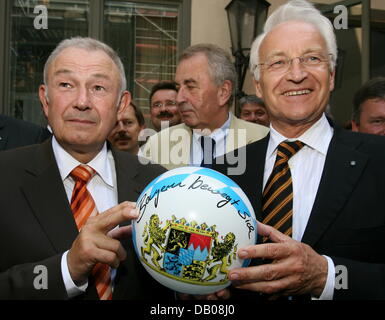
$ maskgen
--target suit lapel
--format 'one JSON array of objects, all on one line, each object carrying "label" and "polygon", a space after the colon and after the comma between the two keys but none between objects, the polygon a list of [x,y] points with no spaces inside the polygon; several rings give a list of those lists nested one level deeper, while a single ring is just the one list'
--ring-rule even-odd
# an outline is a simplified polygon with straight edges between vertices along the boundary
[{"label": "suit lapel", "polygon": [[140,194],[141,193],[141,189],[139,185],[135,179],[138,173],[138,163],[132,159],[131,159],[130,155],[124,152],[116,150],[112,148],[113,157],[114,157],[116,173],[117,181],[118,203],[122,202],[127,201],[135,202]]},{"label": "suit lapel", "polygon": [[[172,169],[177,168],[181,166],[181,164],[173,165],[174,161],[172,161],[174,157],[180,158],[182,162],[182,165],[189,165],[190,161],[191,146],[193,137],[192,136],[192,130],[187,126],[183,124],[182,128],[177,127],[173,130],[170,130],[170,160],[171,166],[168,170]],[[179,153],[181,153],[181,157],[179,157]],[[176,154],[178,151],[178,157]]]},{"label": "suit lapel", "polygon": [[[160,164],[169,170],[183,166],[189,165],[190,161],[190,157],[192,136],[192,132],[190,128],[183,124],[174,126],[169,129],[162,130],[159,134],[159,142],[157,146],[158,148],[159,164]],[[163,160],[161,156],[166,157],[163,162]],[[176,163],[176,161],[181,161],[181,163]]]},{"label": "suit lapel", "polygon": [[63,252],[69,249],[78,232],[69,204],[56,162],[53,153],[51,145],[51,139],[37,147],[34,157],[31,160],[31,166],[26,169],[22,186],[22,190],[32,209],[33,213],[53,246],[58,253]]},{"label": "suit lapel", "polygon": [[232,175],[228,168],[230,167],[234,167],[232,158],[231,160],[232,153],[226,155],[226,165],[224,169],[220,168],[222,172],[235,180],[248,197],[254,209],[257,220],[261,220],[262,215],[261,210],[262,192],[265,160],[268,143],[270,135],[268,134],[265,138],[236,150],[234,151],[237,158],[238,156],[238,162],[235,164],[240,168],[246,165],[246,171],[240,174]]},{"label": "suit lapel", "polygon": [[[138,163],[127,153],[112,148],[112,152],[114,157],[117,181],[118,203],[126,201],[135,202],[142,191],[139,184],[136,182],[135,178],[139,172]],[[127,258],[118,268],[115,280],[115,285],[113,295],[113,300],[126,298],[130,296],[130,293],[134,293],[133,287],[128,285],[129,281],[133,283],[134,280],[129,278],[135,273],[132,269],[134,266],[133,259],[136,259],[135,254],[133,251],[133,246],[131,245],[132,239],[121,239],[122,244],[127,252]],[[122,226],[130,225],[130,221],[120,224],[121,228]]]},{"label": "suit lapel", "polygon": [[248,195],[250,194],[249,198],[256,200],[252,204],[254,208],[256,219],[260,221],[262,220],[262,202],[263,182],[265,162],[266,158],[266,153],[270,136],[270,133],[266,137],[252,144],[253,149],[247,150],[247,158],[248,160],[247,167],[251,168],[251,172],[246,172],[246,177],[249,184],[246,190]]},{"label": "suit lapel", "polygon": [[245,128],[240,128],[239,125],[239,119],[232,115],[232,117],[230,125],[230,130],[226,137],[226,153],[231,152],[236,149],[240,148],[243,146],[247,145],[251,141],[248,141],[247,133]]},{"label": "suit lapel", "polygon": [[237,127],[235,121],[235,116],[232,116],[231,122],[230,125],[230,130],[226,137],[226,153],[232,152],[234,150],[239,148],[239,143],[238,145],[239,136],[235,137],[236,134],[234,133],[237,131]]},{"label": "suit lapel", "polygon": [[368,160],[367,156],[356,150],[361,143],[358,139],[352,139],[353,135],[338,128],[336,128],[331,142],[328,151],[323,172],[317,194],[309,220],[301,242],[314,246],[328,228],[330,224],[334,221],[343,207],[350,195],[365,167]]}]

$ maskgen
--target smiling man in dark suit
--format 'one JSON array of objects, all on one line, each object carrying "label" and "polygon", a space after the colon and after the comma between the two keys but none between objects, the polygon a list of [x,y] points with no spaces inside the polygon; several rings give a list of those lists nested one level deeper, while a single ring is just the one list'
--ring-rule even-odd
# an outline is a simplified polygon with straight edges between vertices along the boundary
[{"label": "smiling man in dark suit", "polygon": [[[267,294],[271,297],[305,295],[320,299],[385,299],[385,252],[382,247],[385,240],[385,140],[381,137],[352,133],[331,124],[324,114],[334,83],[337,48],[332,23],[309,3],[303,0],[294,0],[281,7],[267,19],[264,31],[254,42],[251,51],[251,67],[254,77],[257,95],[264,100],[271,120],[270,133],[267,137],[246,147],[246,168],[242,176],[231,176],[247,194],[253,204],[257,218],[262,223],[258,224],[259,241],[257,245],[238,249],[238,255],[242,258],[255,258],[253,267],[230,270],[229,277],[237,288],[249,290],[250,297],[261,297],[250,292]],[[229,165],[213,167],[228,174]]]},{"label": "smiling man in dark suit", "polygon": [[2,115],[0,115],[0,151],[12,149],[19,147],[43,142],[50,137],[50,133],[47,129],[31,123],[21,120]]},{"label": "smiling man in dark suit", "polygon": [[70,298],[89,299],[147,299],[156,297],[166,299],[169,291],[157,284],[145,271],[136,258],[130,237],[130,220],[137,217],[137,210],[134,203],[142,189],[165,169],[154,165],[142,166],[137,157],[111,148],[105,140],[116,122],[117,116],[130,102],[130,95],[127,91],[123,65],[115,52],[105,44],[90,38],[74,38],[61,42],[48,59],[44,71],[44,84],[39,89],[39,96],[49,123],[53,131],[53,138],[43,144],[4,152],[0,158],[0,238],[0,250],[2,254],[0,261],[0,299],[66,299]]}]

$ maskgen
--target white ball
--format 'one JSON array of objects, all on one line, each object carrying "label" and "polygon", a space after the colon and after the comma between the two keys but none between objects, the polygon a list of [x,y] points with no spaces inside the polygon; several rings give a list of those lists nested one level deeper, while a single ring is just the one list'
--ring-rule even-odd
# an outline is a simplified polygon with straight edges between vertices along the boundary
[{"label": "white ball", "polygon": [[248,245],[255,244],[257,228],[254,212],[249,200],[239,186],[228,177],[214,170],[198,167],[181,167],[164,173],[150,183],[144,190],[137,200],[137,206],[140,211],[139,217],[133,224],[133,240],[136,252],[141,262],[145,268],[157,281],[175,291],[192,294],[206,294],[218,291],[230,285],[227,274],[229,270],[238,267],[246,267],[250,261],[239,259],[236,254],[238,249]]}]

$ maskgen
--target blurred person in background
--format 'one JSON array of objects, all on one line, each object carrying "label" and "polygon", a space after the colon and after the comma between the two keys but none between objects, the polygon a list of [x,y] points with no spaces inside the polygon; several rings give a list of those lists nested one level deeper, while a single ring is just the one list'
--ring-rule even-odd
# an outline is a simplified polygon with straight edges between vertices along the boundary
[{"label": "blurred person in background", "polygon": [[129,106],[125,110],[119,114],[117,118],[117,122],[115,126],[109,135],[108,139],[114,147],[120,150],[130,152],[135,155],[138,153],[140,145],[138,139],[139,134],[141,130],[145,128],[145,123],[143,115],[140,109],[136,105],[131,102]]},{"label": "blurred person in background", "polygon": [[351,125],[352,123],[352,131],[381,135],[385,135],[385,77],[376,77],[366,82],[356,93],[354,97],[354,104]]},{"label": "blurred person in background", "polygon": [[269,116],[266,109],[265,105],[262,99],[259,98],[255,95],[248,95],[241,98],[239,102],[240,104],[240,113],[239,117],[240,119],[269,127],[270,122],[269,120]]}]

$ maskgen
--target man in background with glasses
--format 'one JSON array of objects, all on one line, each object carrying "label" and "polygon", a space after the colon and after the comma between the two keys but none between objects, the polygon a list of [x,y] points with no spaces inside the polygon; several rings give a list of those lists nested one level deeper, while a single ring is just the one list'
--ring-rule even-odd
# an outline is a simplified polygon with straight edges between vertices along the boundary
[{"label": "man in background with glasses", "polygon": [[[293,0],[280,7],[267,20],[262,34],[257,37],[252,46],[250,67],[253,73],[257,96],[264,100],[270,116],[270,136],[245,147],[247,152],[239,152],[247,155],[245,175],[231,176],[247,194],[253,204],[257,218],[260,222],[257,229],[259,235],[258,244],[238,249],[238,256],[243,259],[254,259],[250,267],[230,270],[229,277],[235,287],[246,290],[255,298],[266,295],[273,299],[281,296],[322,299],[385,299],[385,254],[383,248],[385,237],[384,201],[385,187],[385,141],[382,137],[358,134],[343,130],[326,118],[325,113],[334,84],[337,47],[333,27],[330,21],[306,0]],[[226,173],[230,166],[213,167]]]},{"label": "man in background with glasses", "polygon": [[177,94],[177,90],[176,83],[172,81],[162,81],[153,86],[149,97],[150,103],[150,111],[151,121],[153,126],[156,131],[160,131],[163,127],[170,127],[179,124],[181,120],[176,100]]}]

